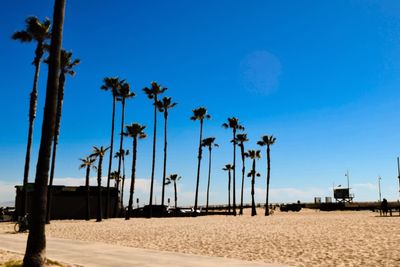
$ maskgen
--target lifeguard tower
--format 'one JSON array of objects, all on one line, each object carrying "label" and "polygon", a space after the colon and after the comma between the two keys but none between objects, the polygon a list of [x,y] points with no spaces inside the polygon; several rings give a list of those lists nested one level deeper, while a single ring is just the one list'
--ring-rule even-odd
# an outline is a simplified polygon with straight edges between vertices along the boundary
[{"label": "lifeguard tower", "polygon": [[333,194],[336,201],[336,202],[343,203],[347,202],[350,203],[352,202],[354,198],[354,194],[351,194],[350,191],[349,176],[349,172],[347,171],[345,175],[347,178],[347,188],[345,188],[340,185],[336,187],[333,187]]}]

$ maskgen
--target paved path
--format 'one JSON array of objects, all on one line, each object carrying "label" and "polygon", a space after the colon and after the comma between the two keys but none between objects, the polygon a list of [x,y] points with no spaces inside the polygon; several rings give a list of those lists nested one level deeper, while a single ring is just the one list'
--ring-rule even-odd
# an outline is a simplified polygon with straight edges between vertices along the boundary
[{"label": "paved path", "polygon": [[[248,267],[284,267],[284,265],[255,262],[251,262],[217,257],[212,257],[170,252],[166,252],[105,244],[101,243],[88,242],[65,239],[51,238],[47,238],[47,256],[52,259],[67,263],[81,265],[86,267],[95,266],[105,266],[156,267],[164,266],[185,267],[218,267],[222,266],[237,267],[243,266]],[[27,235],[21,234],[0,234],[0,248],[6,250],[22,253],[25,251]]]}]

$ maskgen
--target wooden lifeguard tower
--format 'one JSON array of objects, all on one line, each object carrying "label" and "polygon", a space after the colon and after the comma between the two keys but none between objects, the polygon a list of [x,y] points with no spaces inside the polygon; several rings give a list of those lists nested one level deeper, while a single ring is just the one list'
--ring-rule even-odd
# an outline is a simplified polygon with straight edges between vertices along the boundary
[{"label": "wooden lifeguard tower", "polygon": [[347,188],[343,187],[340,185],[336,187],[333,187],[333,191],[334,199],[337,201],[335,202],[344,203],[346,202],[351,203],[353,200],[354,196],[355,195],[350,193],[350,189],[349,178],[349,172],[347,171],[345,175],[347,178]]}]

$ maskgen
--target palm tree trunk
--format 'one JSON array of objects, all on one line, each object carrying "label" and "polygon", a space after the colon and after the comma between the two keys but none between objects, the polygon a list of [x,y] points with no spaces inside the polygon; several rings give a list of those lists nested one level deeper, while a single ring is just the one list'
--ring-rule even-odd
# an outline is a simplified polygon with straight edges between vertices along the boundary
[{"label": "palm tree trunk", "polygon": [[162,206],[164,206],[165,190],[166,171],[167,155],[167,120],[168,116],[167,109],[165,109],[164,114],[164,156],[163,169],[163,173],[162,192],[162,198],[161,202]]},{"label": "palm tree trunk", "polygon": [[30,158],[32,145],[33,133],[34,121],[36,116],[37,104],[38,92],[37,88],[40,69],[40,65],[41,59],[43,55],[43,42],[38,42],[35,52],[35,57],[34,61],[35,69],[33,85],[33,88],[30,94],[29,119],[29,124],[27,146],[25,160],[24,171],[23,184],[22,207],[22,215],[27,214],[27,186],[29,174],[30,162]]},{"label": "palm tree trunk", "polygon": [[133,139],[132,164],[131,179],[130,192],[128,206],[128,211],[125,216],[126,216],[125,219],[128,220],[129,220],[131,215],[133,203],[133,198],[135,182],[136,163],[137,147],[137,139],[135,136]]},{"label": "palm tree trunk", "polygon": [[97,201],[98,199],[97,208],[97,217],[96,221],[99,222],[103,221],[102,220],[102,208],[103,210],[102,203],[102,195],[101,184],[102,166],[103,156],[99,156],[99,160],[97,174],[98,174],[97,178],[98,188],[98,196]]},{"label": "palm tree trunk", "polygon": [[48,198],[46,218],[46,224],[50,223],[51,216],[52,200],[52,191],[54,176],[55,167],[56,159],[56,154],[60,129],[62,109],[64,95],[65,75],[65,74],[61,72],[59,78],[59,86],[58,95],[57,110],[55,126],[55,135],[54,133],[52,152],[50,172],[50,180],[48,188]]},{"label": "palm tree trunk", "polygon": [[242,143],[240,146],[241,150],[242,164],[242,176],[241,193],[241,201],[239,215],[243,215],[243,195],[244,187],[245,169],[245,161],[244,150],[244,146]]},{"label": "palm tree trunk", "polygon": [[270,145],[267,144],[267,180],[266,197],[265,215],[265,216],[269,216],[269,193],[270,175]]},{"label": "palm tree trunk", "polygon": [[231,172],[232,171],[228,170],[228,211],[230,215],[231,212]]},{"label": "palm tree trunk", "polygon": [[125,98],[123,98],[122,101],[121,123],[120,142],[119,151],[120,155],[118,159],[118,178],[116,183],[117,185],[117,198],[115,202],[114,215],[114,217],[116,217],[119,204],[123,201],[118,199],[119,185],[119,181],[121,170],[121,165],[123,154],[122,150],[123,148],[123,131],[124,125],[125,105]]},{"label": "palm tree trunk", "polygon": [[255,159],[253,159],[252,174],[251,187],[252,203],[252,207],[251,216],[253,216],[257,215],[256,212],[256,208],[254,196],[255,192],[255,175],[256,177]]},{"label": "palm tree trunk", "polygon": [[209,190],[210,186],[211,172],[211,166],[212,160],[211,158],[212,150],[210,145],[209,150],[209,163],[208,178],[207,189],[207,193],[206,210],[206,214],[208,215],[209,199]]},{"label": "palm tree trunk", "polygon": [[89,184],[90,170],[91,166],[89,164],[86,169],[86,179],[85,183],[86,189],[86,220],[90,220],[90,189]]},{"label": "palm tree trunk", "polygon": [[157,95],[155,95],[154,98],[154,121],[153,140],[152,160],[151,183],[150,190],[149,208],[149,212],[148,217],[151,218],[152,216],[152,205],[153,195],[154,175],[155,170],[156,150],[156,136],[157,116]]},{"label": "palm tree trunk", "polygon": [[233,215],[236,216],[236,143],[235,139],[236,135],[236,130],[234,127],[233,132],[233,197]]},{"label": "palm tree trunk", "polygon": [[196,184],[195,200],[194,209],[194,214],[197,214],[198,198],[198,194],[200,175],[200,169],[202,154],[202,145],[201,147],[202,139],[203,121],[204,120],[200,120],[200,135],[199,142],[198,159],[197,177]]},{"label": "palm tree trunk", "polygon": [[105,218],[107,219],[109,216],[110,191],[110,187],[111,173],[113,154],[113,150],[114,134],[115,111],[115,108],[116,96],[113,94],[112,121],[111,132],[110,151],[109,164],[108,169],[107,184],[107,188],[106,207]]},{"label": "palm tree trunk", "polygon": [[47,204],[47,191],[48,177],[52,140],[54,135],[57,104],[58,84],[58,74],[60,67],[60,55],[62,44],[62,37],[65,6],[65,0],[56,0],[54,8],[52,38],[51,43],[47,85],[41,138],[37,164],[35,182],[35,191],[33,195],[32,210],[29,233],[23,264],[24,267],[36,267],[43,266],[45,261],[46,238],[45,233],[46,206]]},{"label": "palm tree trunk", "polygon": [[174,182],[174,194],[175,200],[174,198],[175,204],[175,210],[177,207],[177,192],[176,179]]}]

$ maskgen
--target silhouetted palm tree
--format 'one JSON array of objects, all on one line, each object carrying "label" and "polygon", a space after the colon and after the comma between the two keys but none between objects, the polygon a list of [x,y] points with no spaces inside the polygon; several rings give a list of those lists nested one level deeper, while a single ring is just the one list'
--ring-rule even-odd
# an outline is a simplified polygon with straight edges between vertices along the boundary
[{"label": "silhouetted palm tree", "polygon": [[234,168],[234,166],[230,164],[226,164],[224,168],[222,170],[229,172],[228,173],[228,212],[231,213],[231,191],[230,193],[231,185],[231,170],[235,169]]},{"label": "silhouetted palm tree", "polygon": [[26,189],[26,185],[28,182],[29,171],[30,165],[30,159],[32,143],[34,121],[36,116],[37,104],[38,92],[37,87],[41,60],[43,56],[44,52],[44,47],[45,43],[50,37],[50,21],[47,17],[42,23],[38,18],[34,17],[29,17],[25,20],[26,26],[25,30],[15,32],[12,36],[12,39],[21,41],[22,42],[28,42],[35,41],[36,43],[35,58],[34,56],[33,64],[35,67],[34,79],[33,84],[33,88],[30,94],[29,117],[29,125],[27,145],[24,168],[23,189],[22,210],[24,215],[26,212],[26,197],[27,193]]},{"label": "silhouetted palm tree", "polygon": [[137,147],[137,142],[138,138],[142,139],[146,137],[144,130],[146,126],[143,126],[137,123],[133,123],[130,125],[126,126],[126,131],[125,135],[132,138],[133,139],[132,156],[132,164],[131,179],[130,192],[128,206],[128,211],[125,215],[125,220],[129,220],[132,211],[133,199],[134,190],[136,173],[136,169]]},{"label": "silhouetted palm tree", "polygon": [[247,138],[247,134],[237,134],[236,137],[236,142],[237,142],[239,147],[240,147],[241,152],[242,166],[242,174],[241,193],[241,199],[239,215],[243,215],[243,198],[244,186],[245,168],[245,153],[244,142],[250,141]]},{"label": "silhouetted palm tree", "polygon": [[257,215],[256,211],[255,198],[254,200],[255,188],[255,176],[260,177],[260,175],[256,170],[256,160],[257,160],[262,157],[261,156],[260,150],[247,150],[249,151],[245,153],[245,156],[251,159],[252,159],[252,169],[247,175],[247,176],[252,178],[251,183],[251,187],[252,205],[251,216],[253,216]]},{"label": "silhouetted palm tree", "polygon": [[79,169],[86,168],[86,177],[85,181],[86,193],[86,220],[90,220],[90,186],[89,182],[90,174],[90,169],[92,168],[96,170],[98,169],[92,164],[96,161],[96,159],[91,157],[87,157],[84,159],[80,159],[81,163],[82,162],[80,166],[79,165]]},{"label": "silhouetted palm tree", "polygon": [[115,112],[115,108],[116,100],[119,94],[120,88],[121,90],[121,85],[124,81],[125,80],[121,80],[117,77],[107,77],[103,79],[103,84],[101,87],[102,90],[111,90],[112,94],[113,101],[112,102],[112,119],[111,130],[110,153],[108,170],[107,181],[107,189],[106,208],[106,212],[105,217],[108,218],[109,212],[110,192],[109,194],[110,182],[110,177],[112,165],[113,150],[114,136],[114,132]]},{"label": "silhouetted palm tree", "polygon": [[269,195],[270,175],[270,146],[274,144],[276,140],[277,139],[273,136],[265,135],[266,136],[262,136],[261,140],[256,143],[261,146],[267,145],[266,155],[267,153],[267,180],[266,197],[265,212],[265,216],[269,216]]},{"label": "silhouetted palm tree", "polygon": [[115,181],[114,187],[117,188],[118,188],[118,185],[122,178],[120,178],[122,177],[118,175],[118,171],[113,171],[112,173],[111,171],[110,178],[110,179]]},{"label": "silhouetted palm tree", "polygon": [[166,178],[165,186],[166,185],[168,185],[172,183],[173,181],[174,185],[174,194],[175,208],[177,208],[177,189],[176,182],[181,179],[181,176],[178,176],[178,174],[172,174],[170,175]]},{"label": "silhouetted palm tree", "polygon": [[122,157],[122,177],[121,194],[121,206],[124,207],[123,200],[124,191],[125,177],[125,157],[129,155],[129,150],[126,150],[122,149],[122,153],[118,152],[115,153],[114,158],[117,158]]},{"label": "silhouetted palm tree", "polygon": [[67,73],[73,77],[75,74],[74,67],[80,63],[79,59],[72,60],[72,52],[68,52],[63,49],[61,51],[60,66],[59,83],[56,120],[55,131],[53,142],[51,163],[50,172],[50,180],[48,190],[48,199],[47,210],[46,223],[50,223],[51,212],[52,202],[52,188],[54,176],[56,158],[56,154],[60,129],[61,122],[62,108],[64,96],[64,89],[66,77]]},{"label": "silhouetted palm tree", "polygon": [[170,109],[177,105],[177,103],[171,101],[171,97],[163,97],[163,99],[158,101],[157,104],[158,110],[163,113],[164,117],[164,156],[163,169],[163,173],[162,192],[161,205],[164,206],[165,186],[166,172],[167,152],[167,130],[168,110]]},{"label": "silhouetted palm tree", "polygon": [[198,120],[199,122],[200,120],[200,136],[199,140],[198,157],[198,166],[197,171],[196,188],[195,195],[194,214],[197,214],[198,198],[198,194],[200,175],[200,169],[202,154],[202,135],[204,119],[209,119],[212,117],[208,114],[207,113],[207,109],[203,107],[199,107],[199,108],[193,110],[193,115],[190,119],[194,121]]},{"label": "silhouetted palm tree", "polygon": [[219,145],[215,143],[215,139],[214,137],[211,137],[203,139],[202,144],[203,147],[208,147],[209,151],[209,159],[208,178],[207,189],[206,208],[206,214],[208,214],[209,200],[209,194],[211,175],[211,171],[212,153],[212,147],[218,147]]},{"label": "silhouetted palm tree", "polygon": [[34,190],[35,194],[33,196],[31,217],[29,223],[29,234],[24,258],[23,262],[23,266],[37,267],[45,265],[45,253],[46,245],[45,228],[47,197],[47,190],[52,140],[55,129],[56,110],[58,87],[58,75],[60,68],[60,56],[62,44],[62,39],[65,5],[65,0],[55,0],[53,18],[54,24],[53,24],[49,63],[46,96],[43,117],[42,130],[36,170]]},{"label": "silhouetted palm tree", "polygon": [[89,156],[96,159],[98,158],[97,176],[98,190],[98,199],[97,212],[97,216],[96,221],[101,223],[102,219],[102,208],[103,210],[102,203],[101,183],[102,169],[102,163],[106,152],[110,147],[105,148],[104,149],[102,145],[100,148],[93,146],[93,153]]},{"label": "silhouetted palm tree", "polygon": [[239,119],[234,117],[230,118],[228,118],[228,123],[223,123],[222,126],[227,129],[227,128],[231,128],[232,130],[233,136],[232,140],[233,146],[233,213],[235,217],[236,215],[236,173],[235,169],[236,161],[236,131],[239,130],[244,130],[243,126],[239,124]]},{"label": "silhouetted palm tree", "polygon": [[155,82],[153,81],[150,88],[146,87],[143,90],[149,99],[153,100],[154,110],[154,122],[153,141],[152,160],[151,181],[150,190],[149,211],[149,217],[152,217],[152,204],[153,196],[154,174],[155,169],[156,149],[156,139],[157,113],[157,109],[158,95],[161,94],[167,90],[167,88],[163,87]]},{"label": "silhouetted palm tree", "polygon": [[[125,109],[126,99],[134,98],[135,94],[135,93],[131,92],[129,83],[123,81],[120,88],[119,93],[117,100],[121,102],[122,106],[121,117],[121,122],[120,141],[119,152],[123,152],[124,123]],[[118,159],[118,177],[121,177],[121,171],[122,153],[119,154],[121,155]],[[120,204],[118,201],[115,202],[114,217],[116,217],[116,213],[118,209],[118,205],[119,203],[122,208],[122,191],[121,194],[121,200]],[[116,188],[117,186],[117,190],[119,190],[119,183],[118,181]]]}]

